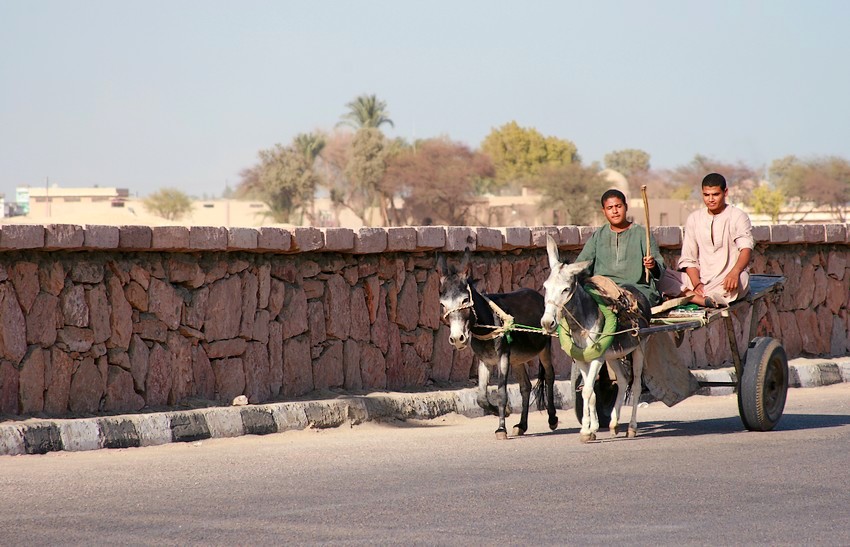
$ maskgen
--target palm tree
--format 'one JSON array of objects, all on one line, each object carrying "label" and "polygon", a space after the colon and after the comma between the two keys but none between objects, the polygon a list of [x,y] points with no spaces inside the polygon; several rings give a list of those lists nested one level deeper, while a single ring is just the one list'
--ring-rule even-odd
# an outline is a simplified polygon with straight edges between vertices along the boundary
[{"label": "palm tree", "polygon": [[375,94],[371,95],[360,95],[354,100],[346,104],[349,110],[337,125],[348,125],[356,129],[367,128],[379,128],[384,124],[394,127],[393,121],[389,118],[385,101],[378,100]]},{"label": "palm tree", "polygon": [[300,133],[293,140],[293,147],[303,153],[305,157],[311,165],[319,155],[326,144],[324,136],[317,133]]}]

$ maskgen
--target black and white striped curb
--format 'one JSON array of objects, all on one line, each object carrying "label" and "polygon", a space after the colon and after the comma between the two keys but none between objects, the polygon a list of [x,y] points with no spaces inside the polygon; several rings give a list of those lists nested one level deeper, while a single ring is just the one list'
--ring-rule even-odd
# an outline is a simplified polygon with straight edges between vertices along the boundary
[{"label": "black and white striped curb", "polygon": [[[469,416],[483,416],[483,410],[476,404],[477,388],[419,393],[384,393],[305,402],[293,402],[243,406],[219,407],[182,411],[78,419],[32,420],[0,425],[0,455],[41,454],[60,450],[74,451],[151,446],[175,442],[192,442],[205,439],[268,434],[307,428],[328,428],[348,424],[355,425],[363,422],[396,419],[429,419],[453,412]],[[556,405],[568,401],[569,381],[556,381]],[[517,385],[509,385],[509,401],[521,401]],[[517,406],[511,409],[517,412],[521,409]]]},{"label": "black and white striped curb", "polygon": [[[43,454],[54,451],[78,451],[108,448],[127,448],[248,435],[263,435],[298,429],[336,427],[345,424],[355,425],[363,422],[397,419],[431,419],[453,412],[469,416],[482,416],[483,412],[477,404],[477,388],[417,393],[385,393],[321,400],[241,406],[216,407],[194,410],[75,419],[29,419],[22,422],[0,423],[0,455]],[[850,357],[830,360],[796,359],[789,362],[789,387],[814,387],[850,381]],[[734,368],[692,371],[699,380],[718,381],[734,381]],[[567,381],[555,381],[556,405],[561,409],[572,408],[571,383]],[[520,396],[516,385],[511,383],[509,395],[513,411],[518,413]],[[723,395],[732,393],[732,387],[701,388],[700,394]]]}]

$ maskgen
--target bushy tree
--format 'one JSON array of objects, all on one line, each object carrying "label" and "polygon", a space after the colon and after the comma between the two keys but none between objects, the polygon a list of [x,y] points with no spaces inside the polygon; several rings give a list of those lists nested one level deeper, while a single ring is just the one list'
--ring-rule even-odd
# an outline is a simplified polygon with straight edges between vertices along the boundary
[{"label": "bushy tree", "polygon": [[387,206],[387,198],[381,185],[386,168],[386,154],[385,139],[382,133],[376,128],[367,127],[357,131],[352,141],[349,159],[345,169],[345,174],[352,185],[354,197],[359,198],[350,205],[367,226],[374,225],[375,221],[372,217],[372,211],[378,210],[385,225],[388,221]]},{"label": "bushy tree", "polygon": [[413,224],[436,224],[459,225],[471,222],[470,210],[476,201],[476,185],[479,180],[493,175],[493,166],[486,155],[471,150],[466,145],[443,139],[432,139],[418,142],[416,148],[411,147],[401,151],[389,160],[385,180],[385,185],[404,197],[406,209]]},{"label": "bushy tree", "polygon": [[143,200],[143,204],[146,209],[152,213],[168,220],[175,220],[180,218],[192,209],[192,202],[188,195],[178,189],[170,188],[163,188],[151,194]]},{"label": "bushy tree", "polygon": [[792,156],[773,161],[769,170],[771,180],[789,199],[789,210],[797,215],[795,221],[803,220],[813,210],[820,207],[826,207],[837,216],[841,222],[845,221],[850,203],[850,162],[843,158],[833,156],[816,158],[804,161]]},{"label": "bushy tree", "polygon": [[490,156],[495,168],[495,189],[510,187],[515,189],[524,184],[547,168],[568,165],[580,162],[575,144],[567,140],[544,136],[535,129],[520,127],[514,120],[497,129],[493,129],[485,138],[481,146],[482,151]]},{"label": "bushy tree", "polygon": [[701,200],[701,183],[705,175],[714,172],[722,174],[728,183],[730,201],[740,203],[749,203],[751,193],[758,183],[758,174],[755,169],[741,162],[733,164],[725,163],[697,154],[690,163],[660,174],[661,178],[667,187],[665,193],[671,197],[681,199]]},{"label": "bushy tree", "polygon": [[607,168],[612,169],[619,172],[629,179],[635,175],[645,173],[650,170],[650,156],[647,152],[637,149],[623,149],[625,150],[613,151],[604,156],[604,163]]},{"label": "bushy tree", "polygon": [[767,184],[761,184],[753,190],[751,198],[751,205],[755,214],[765,214],[769,215],[773,223],[777,223],[785,203],[785,197],[782,191],[778,189],[769,187]]},{"label": "bushy tree", "polygon": [[600,207],[599,200],[601,196],[608,188],[608,183],[600,173],[599,166],[595,164],[588,167],[575,163],[567,165],[549,167],[535,178],[535,188],[543,194],[540,204],[541,210],[553,208],[557,211],[558,217],[554,222],[562,224],[587,225],[591,223]]}]

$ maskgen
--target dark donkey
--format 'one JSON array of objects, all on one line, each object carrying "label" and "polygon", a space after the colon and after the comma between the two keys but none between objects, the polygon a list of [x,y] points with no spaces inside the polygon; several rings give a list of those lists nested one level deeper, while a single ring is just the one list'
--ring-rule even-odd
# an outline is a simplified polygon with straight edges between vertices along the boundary
[{"label": "dark donkey", "polygon": [[[450,342],[459,351],[470,345],[479,362],[478,379],[479,389],[477,402],[487,412],[499,416],[499,427],[496,431],[497,439],[507,439],[505,423],[508,402],[507,389],[508,374],[512,366],[522,397],[522,412],[520,422],[513,427],[513,435],[523,435],[527,430],[528,410],[532,388],[525,363],[539,355],[540,359],[539,373],[535,393],[539,410],[548,409],[550,430],[554,430],[558,424],[554,400],[554,371],[551,360],[550,337],[540,333],[518,330],[505,331],[502,326],[507,317],[499,313],[509,314],[518,325],[539,326],[544,310],[544,299],[539,293],[525,288],[509,293],[484,295],[476,290],[469,276],[469,249],[465,250],[460,267],[447,270],[445,255],[438,256],[437,267],[440,274],[440,302],[444,310],[443,316],[450,328]],[[499,396],[498,407],[490,403],[487,392],[491,367],[497,367],[500,373],[498,390]]]}]

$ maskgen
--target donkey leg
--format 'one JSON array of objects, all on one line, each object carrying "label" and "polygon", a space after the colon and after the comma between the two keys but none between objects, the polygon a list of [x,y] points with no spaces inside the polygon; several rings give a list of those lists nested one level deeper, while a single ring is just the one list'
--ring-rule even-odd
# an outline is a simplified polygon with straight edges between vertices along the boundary
[{"label": "donkey leg", "polygon": [[507,387],[508,379],[508,375],[510,371],[509,352],[504,352],[500,354],[499,364],[500,374],[498,390],[499,399],[498,402],[499,426],[495,433],[498,440],[507,440],[507,433],[505,419],[507,411],[508,401]]},{"label": "donkey leg", "polygon": [[619,426],[621,419],[622,409],[625,399],[627,384],[626,376],[623,371],[623,362],[619,359],[612,359],[605,362],[615,371],[618,388],[617,397],[612,412],[609,426],[609,430],[612,436],[616,436],[619,432]]},{"label": "donkey leg", "polygon": [[584,408],[584,413],[582,419],[582,428],[580,432],[580,441],[584,443],[595,439],[599,427],[598,418],[596,410],[596,398],[594,388],[597,376],[604,361],[600,359],[595,359],[588,364],[582,363],[580,369],[582,373],[584,381],[584,385],[582,391],[582,396]]},{"label": "donkey leg", "polygon": [[[540,362],[544,372],[545,378],[545,400],[548,413],[548,423],[550,430],[555,430],[558,425],[558,418],[556,412],[554,396],[554,384],[555,374],[551,354],[551,342],[546,344],[543,351],[540,354]],[[538,407],[541,411],[543,407]],[[541,394],[544,392],[541,390]]]},{"label": "donkey leg", "polygon": [[521,419],[513,428],[512,432],[514,436],[519,436],[524,435],[528,428],[527,420],[530,401],[531,389],[531,382],[528,375],[525,362],[513,367],[514,375],[519,385],[522,400]]},{"label": "donkey leg", "polygon": [[499,412],[498,408],[491,403],[488,396],[488,389],[490,373],[489,367],[481,360],[479,360],[478,373],[478,386],[477,403],[486,413],[498,416]]},{"label": "donkey leg", "polygon": [[632,390],[632,412],[627,435],[631,438],[636,437],[638,432],[637,423],[637,410],[639,405],[642,388],[642,373],[645,357],[642,341],[632,354],[633,371]]}]

